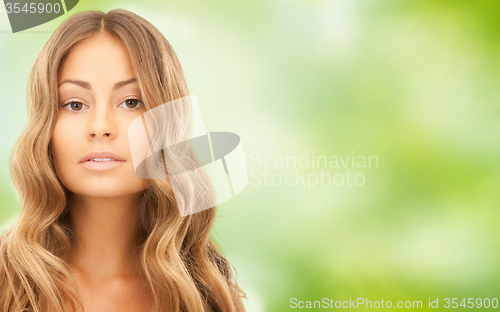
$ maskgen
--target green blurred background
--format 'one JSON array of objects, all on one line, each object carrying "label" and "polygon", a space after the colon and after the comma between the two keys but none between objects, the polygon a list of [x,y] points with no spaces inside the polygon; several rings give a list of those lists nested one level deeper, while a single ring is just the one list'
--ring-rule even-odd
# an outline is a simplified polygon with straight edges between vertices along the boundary
[{"label": "green blurred background", "polygon": [[[196,93],[207,131],[231,131],[240,135],[247,160],[250,183],[243,193],[220,206],[214,231],[225,253],[237,269],[241,283],[248,296],[248,311],[289,311],[291,298],[302,300],[365,298],[374,301],[422,300],[426,310],[428,299],[440,298],[441,309],[444,297],[465,298],[498,298],[500,288],[499,167],[500,143],[500,2],[491,0],[402,1],[388,0],[279,0],[96,1],[82,0],[69,14],[92,9],[126,8],[144,17],[162,31],[177,53],[186,74],[191,93]],[[8,228],[17,217],[20,205],[8,173],[8,156],[26,121],[25,89],[29,69],[51,33],[68,15],[18,34],[11,34],[5,9],[0,15],[0,131],[0,221],[2,229]],[[278,166],[279,157],[298,158],[307,154],[318,156],[377,156],[379,167],[363,168],[330,168]],[[308,186],[296,181],[296,175],[309,174],[321,178],[321,168],[325,174],[362,174],[366,179],[364,185],[322,185]],[[276,183],[290,173],[290,185]],[[267,186],[262,178],[269,173]],[[267,167],[261,162],[268,156]]]}]

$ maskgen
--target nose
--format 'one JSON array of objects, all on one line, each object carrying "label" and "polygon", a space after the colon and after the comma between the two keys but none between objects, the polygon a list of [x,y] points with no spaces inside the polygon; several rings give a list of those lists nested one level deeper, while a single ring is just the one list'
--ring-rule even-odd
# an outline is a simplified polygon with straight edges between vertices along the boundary
[{"label": "nose", "polygon": [[117,135],[117,128],[115,122],[114,117],[108,105],[95,105],[94,109],[91,113],[89,119],[89,123],[87,129],[87,138],[90,140],[110,139],[114,139]]}]

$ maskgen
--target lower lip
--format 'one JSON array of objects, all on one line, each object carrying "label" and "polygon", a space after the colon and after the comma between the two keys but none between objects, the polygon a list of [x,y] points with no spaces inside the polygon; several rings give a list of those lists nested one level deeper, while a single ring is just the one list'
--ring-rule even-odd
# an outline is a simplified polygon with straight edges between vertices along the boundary
[{"label": "lower lip", "polygon": [[95,161],[86,161],[82,163],[81,163],[83,167],[89,170],[96,171],[103,171],[111,169],[116,167],[123,163],[125,161],[101,161],[103,162]]}]

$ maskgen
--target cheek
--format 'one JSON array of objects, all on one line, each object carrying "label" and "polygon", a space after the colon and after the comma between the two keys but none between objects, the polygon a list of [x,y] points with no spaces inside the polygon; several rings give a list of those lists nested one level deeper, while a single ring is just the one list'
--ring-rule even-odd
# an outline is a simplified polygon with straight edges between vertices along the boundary
[{"label": "cheek", "polygon": [[75,145],[77,144],[78,140],[76,140],[74,132],[75,126],[70,124],[64,120],[58,120],[55,125],[52,135],[51,142],[52,150],[56,172],[58,176],[63,177],[68,174],[65,169],[70,163],[75,161],[75,155],[73,155],[74,151],[77,150]]}]

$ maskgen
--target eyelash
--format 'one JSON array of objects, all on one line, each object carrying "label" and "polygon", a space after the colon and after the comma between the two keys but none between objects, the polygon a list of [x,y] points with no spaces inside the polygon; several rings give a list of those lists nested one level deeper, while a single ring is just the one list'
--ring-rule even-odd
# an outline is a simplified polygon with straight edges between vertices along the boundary
[{"label": "eyelash", "polygon": [[[130,108],[126,107],[127,109],[132,110],[138,109],[143,105],[144,105],[141,99],[137,97],[126,97],[120,104],[120,105],[124,104],[126,101],[131,100],[137,100],[139,104],[135,107],[134,108]],[[67,106],[73,103],[79,103],[88,107],[88,106],[80,101],[70,99],[63,104],[62,105],[63,109],[66,109]],[[69,113],[77,113],[82,110],[75,110],[67,109]]]},{"label": "eyelash", "polygon": [[127,101],[130,100],[134,100],[138,101],[138,105],[137,106],[133,108],[130,108],[126,107],[129,109],[139,109],[143,104],[142,100],[140,98],[136,97],[128,97],[124,99],[120,104],[121,105]]}]

